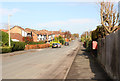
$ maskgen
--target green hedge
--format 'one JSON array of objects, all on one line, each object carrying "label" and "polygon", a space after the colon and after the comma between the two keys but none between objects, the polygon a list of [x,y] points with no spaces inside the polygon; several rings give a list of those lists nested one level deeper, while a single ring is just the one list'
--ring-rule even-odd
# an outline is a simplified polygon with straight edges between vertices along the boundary
[{"label": "green hedge", "polygon": [[86,50],[88,51],[92,51],[92,41],[87,41],[87,45]]},{"label": "green hedge", "polygon": [[0,51],[2,51],[2,53],[8,53],[12,51],[12,47],[0,47]]},{"label": "green hedge", "polygon": [[25,48],[25,42],[13,42],[12,46],[12,48],[13,46],[12,51],[17,51],[26,49]]},{"label": "green hedge", "polygon": [[61,44],[62,42],[62,46],[65,42],[64,40],[60,40],[59,40]]}]

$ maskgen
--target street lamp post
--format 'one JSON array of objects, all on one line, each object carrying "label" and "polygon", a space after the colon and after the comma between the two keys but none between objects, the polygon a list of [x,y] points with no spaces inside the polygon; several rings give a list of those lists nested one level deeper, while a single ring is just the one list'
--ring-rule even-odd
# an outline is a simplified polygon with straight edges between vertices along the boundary
[{"label": "street lamp post", "polygon": [[9,36],[9,48],[11,46],[10,37],[10,16],[12,15],[8,15],[8,24]]}]

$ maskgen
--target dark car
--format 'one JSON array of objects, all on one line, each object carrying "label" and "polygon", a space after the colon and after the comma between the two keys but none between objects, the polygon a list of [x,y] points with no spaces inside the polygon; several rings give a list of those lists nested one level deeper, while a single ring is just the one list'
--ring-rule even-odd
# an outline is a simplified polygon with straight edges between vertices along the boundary
[{"label": "dark car", "polygon": [[65,42],[65,46],[68,46],[69,44],[69,42]]},{"label": "dark car", "polygon": [[53,43],[52,46],[52,48],[61,48],[61,45],[58,43]]}]

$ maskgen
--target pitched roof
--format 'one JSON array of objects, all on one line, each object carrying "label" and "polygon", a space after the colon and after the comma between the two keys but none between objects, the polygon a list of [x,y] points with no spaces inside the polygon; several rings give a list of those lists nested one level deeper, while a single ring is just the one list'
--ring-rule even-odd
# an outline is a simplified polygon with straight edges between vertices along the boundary
[{"label": "pitched roof", "polygon": [[40,31],[28,28],[24,29],[28,32],[32,32],[31,31],[37,34],[43,35],[47,35],[48,33],[48,35],[57,34],[64,35],[64,32],[57,31],[53,31],[43,30],[38,30]]},{"label": "pitched roof", "polygon": [[24,30],[28,33],[31,33],[32,29],[28,28],[27,28]]},{"label": "pitched roof", "polygon": [[11,40],[12,39],[16,39],[20,41],[21,43],[23,40],[23,39],[22,35],[21,35],[18,33],[10,33]]},{"label": "pitched roof", "polygon": [[0,28],[1,31],[6,32],[9,30],[1,29]]},{"label": "pitched roof", "polygon": [[38,34],[46,35],[49,34],[47,30],[40,30]]},{"label": "pitched roof", "polygon": [[[16,27],[21,28],[19,29],[25,30],[25,29],[19,26],[14,26],[13,28]],[[11,29],[12,29],[12,28],[11,28]]]}]

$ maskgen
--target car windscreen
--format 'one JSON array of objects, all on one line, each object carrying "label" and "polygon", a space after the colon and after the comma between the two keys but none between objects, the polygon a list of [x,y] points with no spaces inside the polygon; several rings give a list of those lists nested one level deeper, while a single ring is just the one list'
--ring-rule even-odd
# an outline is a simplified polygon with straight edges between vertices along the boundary
[{"label": "car windscreen", "polygon": [[53,43],[53,45],[57,45],[57,43]]}]

